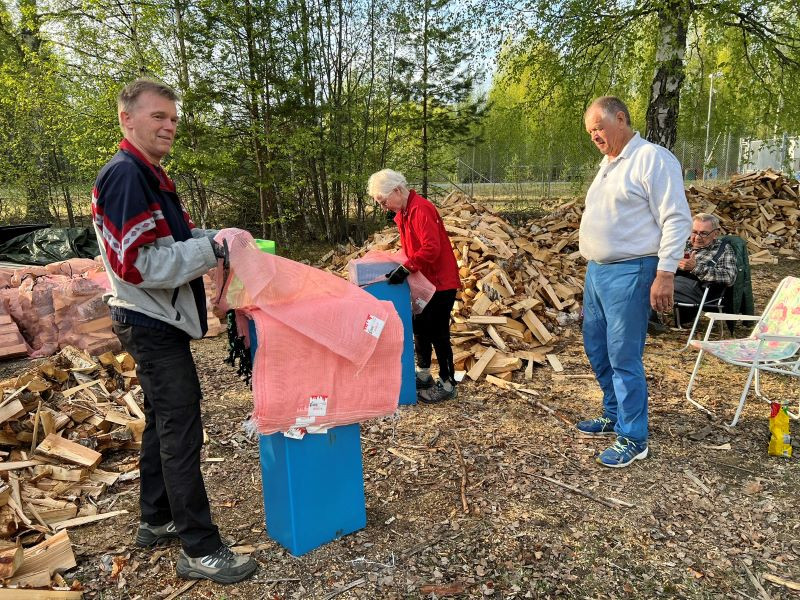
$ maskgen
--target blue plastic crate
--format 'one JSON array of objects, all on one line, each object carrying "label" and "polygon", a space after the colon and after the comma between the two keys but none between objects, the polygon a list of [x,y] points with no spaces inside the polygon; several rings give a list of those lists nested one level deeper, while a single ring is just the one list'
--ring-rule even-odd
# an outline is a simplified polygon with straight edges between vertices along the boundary
[{"label": "blue plastic crate", "polygon": [[359,424],[331,428],[326,434],[308,434],[299,440],[285,437],[282,433],[260,436],[260,453],[267,534],[298,557],[326,543],[366,527],[366,513]]},{"label": "blue plastic crate", "polygon": [[413,405],[417,404],[416,385],[416,375],[414,363],[414,342],[411,307],[410,290],[407,281],[400,284],[389,284],[385,281],[369,285],[363,288],[369,293],[380,300],[387,300],[392,302],[402,321],[404,330],[403,347],[401,358],[401,370],[402,380],[399,399],[399,405]]},{"label": "blue plastic crate", "polygon": [[[366,517],[363,472],[359,424],[331,428],[326,434],[308,434],[299,440],[285,437],[282,433],[260,436],[260,456],[267,535],[298,557],[324,544],[365,527]],[[251,354],[253,360],[259,343],[254,324],[250,321]]]}]

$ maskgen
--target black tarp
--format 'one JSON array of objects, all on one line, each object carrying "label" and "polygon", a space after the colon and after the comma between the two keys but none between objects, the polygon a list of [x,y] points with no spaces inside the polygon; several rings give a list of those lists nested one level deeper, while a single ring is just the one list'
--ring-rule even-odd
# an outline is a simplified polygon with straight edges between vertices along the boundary
[{"label": "black tarp", "polygon": [[23,264],[44,265],[72,258],[87,258],[92,259],[100,254],[94,230],[89,228],[46,228],[19,235],[0,244],[0,260]]},{"label": "black tarp", "polygon": [[40,229],[52,227],[50,224],[18,224],[16,225],[4,225],[0,226],[0,245],[15,237]]}]

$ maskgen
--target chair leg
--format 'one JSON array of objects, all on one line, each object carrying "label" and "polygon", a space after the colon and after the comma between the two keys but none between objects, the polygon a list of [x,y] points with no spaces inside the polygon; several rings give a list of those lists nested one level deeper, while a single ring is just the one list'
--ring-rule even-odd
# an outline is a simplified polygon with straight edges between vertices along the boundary
[{"label": "chair leg", "polygon": [[739,419],[744,406],[749,389],[754,376],[758,379],[758,369],[754,367],[750,369],[750,371],[736,411],[733,419],[729,425],[730,427],[734,427],[737,423]]},{"label": "chair leg", "polygon": [[760,369],[756,369],[755,378],[755,393],[757,397],[761,398],[762,396],[760,388],[760,384],[761,374]]},{"label": "chair leg", "polygon": [[705,301],[709,292],[709,288],[705,288],[698,309],[689,335],[686,343],[682,350],[688,348],[695,332],[703,311]]},{"label": "chair leg", "polygon": [[701,361],[704,354],[704,350],[700,350],[692,373],[689,381],[685,395],[686,399],[693,405],[706,413],[710,416],[714,416],[710,410],[691,397],[691,392],[698,372]]}]

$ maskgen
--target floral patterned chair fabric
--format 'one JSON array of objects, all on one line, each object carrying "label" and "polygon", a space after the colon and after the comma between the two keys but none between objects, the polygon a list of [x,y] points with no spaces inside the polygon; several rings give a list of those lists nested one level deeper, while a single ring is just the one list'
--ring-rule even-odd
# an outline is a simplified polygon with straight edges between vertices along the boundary
[{"label": "floral patterned chair fabric", "polygon": [[[708,340],[714,324],[717,320],[743,319],[742,315],[707,313],[710,321],[704,340],[692,340],[690,345],[700,351],[686,391],[686,398],[693,405],[711,414],[709,410],[690,396],[704,354],[710,354],[729,364],[749,368],[749,373],[734,418],[730,425],[734,426],[739,418],[752,382],[755,377],[755,393],[760,398],[760,372],[768,371],[800,378],[800,278],[787,277],[780,283],[761,317],[748,317],[757,322],[749,337],[729,340],[713,341]],[[800,416],[790,413],[795,419]]]}]

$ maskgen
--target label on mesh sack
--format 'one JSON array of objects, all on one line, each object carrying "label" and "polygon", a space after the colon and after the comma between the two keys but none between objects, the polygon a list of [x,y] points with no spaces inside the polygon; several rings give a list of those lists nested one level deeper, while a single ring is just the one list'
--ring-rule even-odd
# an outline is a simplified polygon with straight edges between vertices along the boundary
[{"label": "label on mesh sack", "polygon": [[385,325],[385,321],[373,315],[369,315],[365,323],[364,327],[364,331],[376,338],[379,338],[383,329]]},{"label": "label on mesh sack", "polygon": [[303,438],[306,432],[305,428],[299,427],[293,427],[283,433],[285,437],[293,439],[298,439],[298,440]]},{"label": "label on mesh sack", "polygon": [[312,425],[307,428],[307,433],[312,434],[326,434],[329,428],[330,427],[321,425]]},{"label": "label on mesh sack", "polygon": [[421,298],[417,298],[415,299],[415,303],[419,308],[420,309],[424,309],[428,302]]},{"label": "label on mesh sack", "polygon": [[327,412],[327,396],[321,395],[310,397],[309,401],[308,414],[309,417],[314,417],[325,416]]},{"label": "label on mesh sack", "polygon": [[317,419],[313,416],[302,417],[298,416],[300,417],[296,417],[295,422],[292,428],[305,428],[310,425],[314,423]]}]

